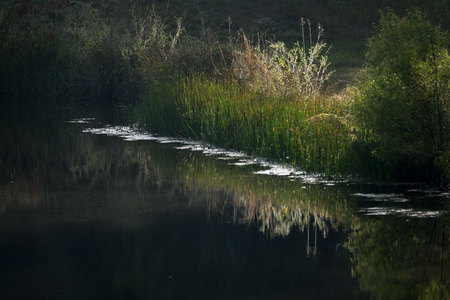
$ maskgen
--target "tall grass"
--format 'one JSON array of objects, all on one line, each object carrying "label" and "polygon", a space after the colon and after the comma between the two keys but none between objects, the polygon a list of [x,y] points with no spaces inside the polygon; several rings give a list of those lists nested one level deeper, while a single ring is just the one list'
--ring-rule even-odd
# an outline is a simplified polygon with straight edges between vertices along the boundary
[{"label": "tall grass", "polygon": [[[264,93],[297,96],[314,96],[320,93],[324,85],[332,73],[328,71],[329,64],[328,57],[329,47],[327,50],[327,45],[320,40],[324,32],[323,26],[319,23],[317,27],[317,36],[313,38],[312,24],[308,18],[306,23],[301,17],[301,22],[302,44],[298,40],[292,48],[286,46],[284,42],[264,41],[259,37],[256,45],[252,45],[252,42],[243,33],[241,49],[234,50],[234,58],[232,63],[233,73],[237,79],[245,82],[250,89]],[[305,34],[305,24],[308,24],[307,29],[307,34]]]},{"label": "tall grass", "polygon": [[142,98],[135,110],[139,123],[153,131],[199,139],[227,147],[244,150],[248,153],[269,157],[294,164],[311,171],[320,171],[329,174],[342,174],[355,171],[353,166],[355,161],[352,130],[346,118],[346,103],[343,99],[322,96],[306,97],[300,100],[258,92],[246,89],[233,82],[205,78],[204,76],[193,76],[158,85]]}]

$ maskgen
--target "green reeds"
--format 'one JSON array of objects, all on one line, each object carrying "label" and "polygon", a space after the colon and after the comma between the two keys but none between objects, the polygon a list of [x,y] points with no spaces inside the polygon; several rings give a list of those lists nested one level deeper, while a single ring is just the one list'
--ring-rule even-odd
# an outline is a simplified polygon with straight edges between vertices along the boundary
[{"label": "green reeds", "polygon": [[352,145],[352,137],[343,112],[343,107],[332,107],[331,100],[316,96],[295,101],[291,98],[265,94],[243,89],[236,83],[205,78],[204,76],[195,76],[189,79],[181,78],[172,82],[161,84],[149,91],[147,96],[142,98],[136,109],[137,117],[140,123],[153,131],[203,140],[230,148],[241,149],[249,153],[289,162],[311,171],[318,171],[332,174],[348,172],[347,158]]}]

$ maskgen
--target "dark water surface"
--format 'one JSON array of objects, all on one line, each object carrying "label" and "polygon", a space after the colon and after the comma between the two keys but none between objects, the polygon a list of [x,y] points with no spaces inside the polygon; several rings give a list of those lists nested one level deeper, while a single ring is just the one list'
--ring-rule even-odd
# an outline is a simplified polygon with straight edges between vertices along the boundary
[{"label": "dark water surface", "polygon": [[108,126],[94,119],[76,119],[56,122],[22,122],[2,126],[0,155],[0,299],[342,299],[360,299],[371,298],[408,299],[415,298],[444,299],[450,297],[449,228],[450,195],[433,187],[416,184],[387,184],[350,181],[335,182],[288,167],[245,155],[190,141],[166,138],[140,132],[128,127]]}]

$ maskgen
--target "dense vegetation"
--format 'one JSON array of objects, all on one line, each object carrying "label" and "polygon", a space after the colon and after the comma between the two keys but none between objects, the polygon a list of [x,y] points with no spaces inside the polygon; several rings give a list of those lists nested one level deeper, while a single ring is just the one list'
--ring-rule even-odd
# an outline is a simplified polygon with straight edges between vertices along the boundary
[{"label": "dense vegetation", "polygon": [[[128,2],[102,1],[6,1],[1,5],[0,86],[2,112],[42,109],[55,110],[82,99],[118,106],[134,107],[133,119],[154,131],[196,138],[289,162],[311,171],[387,179],[430,180],[448,184],[450,178],[448,133],[449,119],[449,89],[448,22],[446,1],[436,1],[426,4],[398,1],[385,13],[368,44],[367,65],[359,76],[359,82],[350,80],[364,64],[365,38],[369,36],[371,23],[376,21],[379,15],[378,9],[386,9],[387,3],[360,0],[351,5],[344,1],[279,1],[195,1],[188,3],[182,1]],[[431,22],[419,11],[405,13],[414,4],[432,17]],[[330,61],[337,68],[334,79],[330,70]],[[332,51],[324,40],[334,45]],[[324,22],[326,32],[318,21]]]},{"label": "dense vegetation", "polygon": [[375,154],[383,160],[395,164],[411,164],[428,172],[432,170],[433,163],[443,171],[448,180],[450,173],[450,137],[449,133],[450,119],[449,101],[450,91],[450,58],[448,54],[449,36],[427,22],[419,12],[414,12],[401,19],[391,13],[381,18],[379,27],[369,42],[368,63],[366,68],[367,76],[360,85],[355,105],[355,113],[358,128],[367,142],[373,145]]}]

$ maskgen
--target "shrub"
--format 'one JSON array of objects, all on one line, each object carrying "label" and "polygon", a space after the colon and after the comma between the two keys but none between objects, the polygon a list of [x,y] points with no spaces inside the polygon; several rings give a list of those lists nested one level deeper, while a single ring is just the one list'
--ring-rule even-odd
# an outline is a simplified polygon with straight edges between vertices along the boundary
[{"label": "shrub", "polygon": [[450,61],[447,49],[448,45],[448,34],[431,25],[420,12],[414,10],[401,19],[391,13],[382,17],[374,35],[369,41],[368,63],[365,78],[360,84],[355,103],[355,115],[361,137],[373,145],[375,155],[386,162],[398,166],[403,164],[413,166],[425,172],[420,175],[429,176],[434,164],[443,171],[442,156],[449,150],[449,95]]},{"label": "shrub", "polygon": [[313,96],[318,95],[331,73],[327,70],[329,66],[328,59],[328,50],[323,53],[328,46],[320,40],[323,30],[322,25],[318,24],[318,30],[317,39],[313,42],[311,27],[311,22],[307,20],[309,32],[309,48],[305,40],[304,25],[306,24],[302,17],[301,22],[303,43],[298,42],[290,49],[282,42],[269,42],[265,45],[261,45],[253,46],[244,34],[242,50],[234,50],[233,70],[234,76],[243,81],[253,90],[276,95],[299,96]]}]

